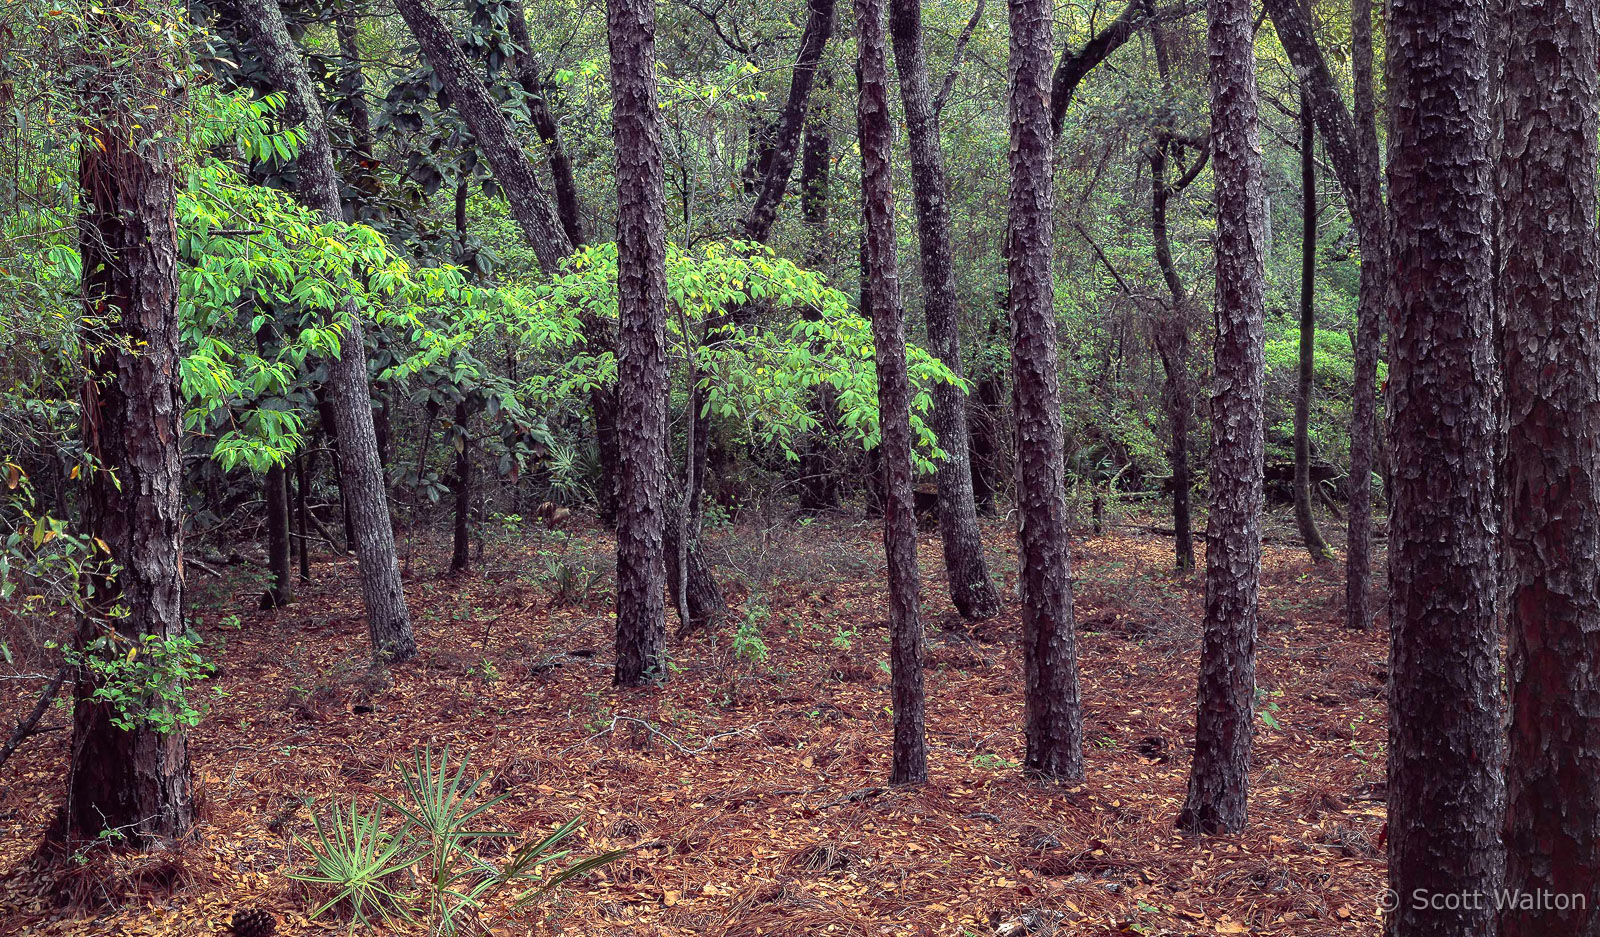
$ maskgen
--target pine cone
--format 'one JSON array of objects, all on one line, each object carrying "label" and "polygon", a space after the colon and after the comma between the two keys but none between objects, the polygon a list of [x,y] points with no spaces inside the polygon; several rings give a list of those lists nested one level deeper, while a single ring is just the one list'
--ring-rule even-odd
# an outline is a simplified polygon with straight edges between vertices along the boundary
[{"label": "pine cone", "polygon": [[248,908],[235,911],[231,924],[232,937],[276,937],[276,921],[270,913],[260,908]]}]

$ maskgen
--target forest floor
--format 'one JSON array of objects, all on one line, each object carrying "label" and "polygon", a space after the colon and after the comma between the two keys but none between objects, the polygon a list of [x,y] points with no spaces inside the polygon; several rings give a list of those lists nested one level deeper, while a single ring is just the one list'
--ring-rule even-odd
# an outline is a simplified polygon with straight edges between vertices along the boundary
[{"label": "forest floor", "polygon": [[[407,586],[421,654],[386,680],[369,677],[353,560],[324,556],[290,608],[258,613],[259,575],[241,567],[191,578],[191,612],[221,665],[209,714],[188,742],[203,820],[195,837],[168,855],[140,858],[100,854],[45,872],[28,862],[62,793],[68,733],[49,733],[16,754],[0,779],[0,934],[219,935],[236,908],[268,908],[286,935],[344,932],[332,913],[307,921],[320,898],[286,876],[305,867],[312,809],[398,790],[397,763],[421,746],[448,747],[509,797],[491,810],[490,823],[534,837],[575,816],[587,823],[578,853],[631,847],[631,854],[494,932],[584,935],[987,935],[1044,920],[1060,934],[1378,934],[1382,888],[1386,633],[1342,629],[1342,563],[1316,568],[1284,539],[1265,546],[1259,669],[1260,707],[1247,833],[1196,839],[1173,830],[1190,763],[1203,577],[1171,574],[1171,542],[1135,522],[1074,545],[1088,782],[1068,788],[1025,780],[1019,770],[1023,700],[1013,542],[1003,522],[988,528],[990,558],[1006,586],[1007,608],[998,620],[967,627],[948,605],[936,536],[922,537],[930,783],[913,789],[885,789],[890,749],[885,591],[877,523],[840,520],[713,532],[713,558],[729,575],[736,616],[751,615],[771,655],[764,664],[738,658],[729,649],[733,626],[673,643],[674,672],[664,690],[619,691],[610,684],[611,614],[606,578],[611,544],[591,526],[555,533],[536,528],[488,545],[488,562],[464,578],[442,575],[443,550],[419,548]],[[1,681],[0,713],[22,713],[31,704],[22,681]]]}]

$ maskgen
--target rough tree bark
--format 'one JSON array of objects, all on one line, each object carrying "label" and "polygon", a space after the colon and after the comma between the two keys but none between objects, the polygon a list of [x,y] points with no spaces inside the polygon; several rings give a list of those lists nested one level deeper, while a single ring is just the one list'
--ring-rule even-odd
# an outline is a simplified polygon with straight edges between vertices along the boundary
[{"label": "rough tree bark", "polygon": [[1346,558],[1346,620],[1349,627],[1364,631],[1372,621],[1370,540],[1371,494],[1377,414],[1376,370],[1390,272],[1388,223],[1385,216],[1376,121],[1370,0],[1351,0],[1351,49],[1354,119],[1341,100],[1335,80],[1315,42],[1308,13],[1302,0],[1262,0],[1282,44],[1310,94],[1313,115],[1356,228],[1361,260],[1356,338],[1354,345]]},{"label": "rough tree bark", "polygon": [[607,11],[613,94],[613,116],[618,197],[618,442],[620,450],[618,533],[617,657],[615,679],[619,685],[634,686],[665,678],[665,499],[669,476],[666,455],[668,375],[666,361],[665,194],[655,73],[655,0],[608,0]]},{"label": "rough tree bark", "polygon": [[1499,160],[1500,284],[1506,320],[1503,357],[1508,419],[1506,528],[1510,595],[1508,606],[1510,713],[1505,826],[1507,891],[1582,896],[1582,908],[1502,908],[1498,922],[1502,937],[1600,934],[1600,583],[1594,574],[1600,560],[1600,254],[1595,219],[1600,123],[1600,10],[1593,3],[1519,1],[1507,5],[1509,42],[1502,87],[1503,149]]},{"label": "rough tree bark", "polygon": [[787,188],[796,157],[805,120],[808,99],[819,63],[834,29],[836,0],[809,0],[809,15],[801,37],[799,50],[792,74],[790,88],[784,107],[771,131],[770,145],[763,148],[757,166],[760,179],[755,198],[745,218],[743,226],[745,237],[756,242],[766,242]]},{"label": "rough tree bark", "polygon": [[[1397,895],[1491,895],[1501,882],[1502,733],[1497,612],[1498,570],[1495,516],[1496,365],[1492,337],[1489,14],[1487,0],[1395,0],[1390,7],[1388,57],[1390,159],[1388,169],[1392,232],[1390,401],[1393,462],[1389,538],[1390,621],[1388,853],[1390,886]],[[1467,937],[1493,933],[1495,911],[1490,900],[1453,903],[1444,909],[1403,899],[1386,921],[1391,937]]]},{"label": "rough tree bark", "polygon": [[1237,832],[1245,825],[1252,735],[1264,450],[1263,419],[1265,211],[1257,109],[1254,42],[1250,0],[1211,0],[1208,11],[1213,167],[1217,216],[1214,372],[1212,405],[1211,502],[1207,531],[1204,636],[1200,662],[1195,746],[1186,802],[1177,820],[1181,828],[1204,833]]},{"label": "rough tree bark", "polygon": [[1166,172],[1169,155],[1176,141],[1162,136],[1152,143],[1148,153],[1152,183],[1151,233],[1155,256],[1171,299],[1166,318],[1155,326],[1155,342],[1164,370],[1164,400],[1170,425],[1169,460],[1172,470],[1172,510],[1174,522],[1174,557],[1177,570],[1191,572],[1195,567],[1190,499],[1193,485],[1188,447],[1193,399],[1189,370],[1191,298],[1172,259],[1168,221],[1168,202],[1196,179],[1210,159],[1209,143],[1204,144],[1194,163],[1169,186]]},{"label": "rough tree bark", "polygon": [[860,82],[857,113],[862,163],[863,206],[867,261],[865,279],[871,302],[881,428],[880,458],[885,498],[883,517],[889,591],[894,742],[891,784],[923,783],[927,777],[922,660],[923,632],[920,617],[920,583],[916,555],[916,531],[912,493],[912,442],[910,426],[910,387],[906,367],[904,324],[898,273],[896,228],[893,210],[893,125],[889,105],[889,72],[884,0],[854,0]]},{"label": "rough tree bark", "polygon": [[461,118],[466,123],[507,198],[510,211],[546,273],[556,273],[561,260],[572,252],[572,242],[558,218],[532,164],[512,132],[510,123],[500,105],[494,100],[443,19],[428,0],[395,0],[395,4]]},{"label": "rough tree bark", "polygon": [[1010,180],[1007,249],[1015,430],[1019,571],[1022,605],[1022,640],[1026,677],[1026,773],[1040,777],[1071,780],[1083,778],[1082,717],[1078,683],[1064,482],[1064,462],[1052,272],[1053,138],[1050,121],[1051,4],[1046,0],[1009,0]]},{"label": "rough tree bark", "polygon": [[1311,397],[1314,389],[1315,337],[1316,332],[1315,291],[1317,228],[1315,145],[1315,126],[1309,93],[1302,88],[1300,122],[1300,155],[1302,210],[1301,273],[1300,283],[1297,384],[1293,415],[1294,476],[1293,481],[1294,517],[1303,543],[1314,562],[1322,563],[1333,557],[1316,524],[1313,512],[1309,426]]},{"label": "rough tree bark", "polygon": [[[933,108],[921,26],[920,0],[889,0],[890,26],[907,130],[924,286],[924,309],[930,350],[959,377],[963,375],[957,296],[946,179],[937,117]],[[989,573],[976,511],[972,480],[966,392],[954,384],[940,384],[934,388],[933,428],[948,457],[937,466],[938,519],[951,600],[961,617],[980,621],[997,615],[1002,605]]]},{"label": "rough tree bark", "polygon": [[[358,562],[372,650],[376,659],[396,663],[415,657],[416,647],[400,578],[382,465],[377,447],[365,355],[364,328],[353,303],[347,305],[343,316],[340,354],[328,362],[328,388],[337,439],[337,460],[342,494]],[[255,32],[256,43],[271,81],[287,95],[289,119],[299,121],[304,136],[298,161],[298,197],[330,221],[343,217],[324,109],[300,54],[289,35],[277,0],[241,0],[242,17]]]},{"label": "rough tree bark", "polygon": [[[181,415],[174,147],[148,145],[170,128],[172,67],[181,52],[152,41],[145,22],[175,24],[178,12],[166,1],[118,0],[93,18],[95,34],[106,44],[93,52],[83,102],[88,123],[78,149],[82,198],[78,226],[83,275],[86,375],[81,391],[85,452],[96,460],[86,476],[82,504],[88,531],[104,543],[117,571],[98,578],[91,614],[84,617],[76,643],[86,654],[125,656],[148,640],[164,641],[183,634]],[[92,699],[97,684],[91,671],[78,671],[63,834],[69,843],[95,842],[103,831],[116,830],[141,846],[154,839],[180,837],[194,820],[186,731],[181,726],[165,735],[142,722],[126,732],[113,724],[114,706]],[[108,613],[120,603],[128,613],[113,619]]]}]

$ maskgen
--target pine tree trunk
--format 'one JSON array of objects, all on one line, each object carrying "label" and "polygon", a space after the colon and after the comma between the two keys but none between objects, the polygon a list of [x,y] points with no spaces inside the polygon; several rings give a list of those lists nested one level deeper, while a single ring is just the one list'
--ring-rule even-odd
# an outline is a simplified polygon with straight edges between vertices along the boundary
[{"label": "pine tree trunk", "polygon": [[[416,656],[416,647],[400,577],[382,463],[378,450],[368,378],[363,324],[354,303],[347,303],[341,324],[340,353],[329,361],[327,385],[337,440],[336,458],[349,535],[356,551],[373,657],[396,664]],[[343,217],[325,114],[300,53],[291,40],[277,0],[240,0],[242,17],[254,29],[257,48],[272,82],[288,96],[290,118],[299,120],[303,137],[298,163],[300,200],[332,221]]]},{"label": "pine tree trunk", "polygon": [[615,682],[631,687],[666,678],[665,617],[666,566],[664,544],[668,474],[666,455],[668,375],[666,363],[665,196],[656,87],[654,0],[607,0],[613,95],[613,117],[618,187],[618,442],[620,449]]},{"label": "pine tree trunk", "polygon": [[[351,155],[356,165],[352,168],[350,184],[360,195],[357,201],[374,199],[379,195],[380,185],[376,171],[379,165],[374,156],[374,139],[359,46],[359,10],[357,4],[337,4],[334,10],[335,31],[341,58],[339,83],[340,107],[349,121],[352,147]],[[357,221],[370,222],[358,203],[352,213]],[[380,444],[380,454],[385,448]]]},{"label": "pine tree trunk", "polygon": [[1266,245],[1263,176],[1259,139],[1251,0],[1211,0],[1208,10],[1213,166],[1217,214],[1215,339],[1210,474],[1211,502],[1207,532],[1204,636],[1200,661],[1196,739],[1186,802],[1178,819],[1180,828],[1205,833],[1238,832],[1245,825],[1252,733],[1263,476],[1264,264]]},{"label": "pine tree trunk", "polygon": [[296,536],[299,548],[299,575],[302,580],[307,581],[311,580],[311,573],[308,532],[308,505],[307,474],[303,458],[298,452],[294,459],[296,510]]},{"label": "pine tree trunk", "polygon": [[1158,138],[1148,152],[1152,181],[1151,235],[1156,259],[1168,287],[1170,302],[1166,320],[1156,325],[1156,345],[1164,370],[1164,399],[1170,428],[1169,457],[1172,473],[1172,502],[1175,568],[1186,573],[1195,567],[1190,500],[1193,486],[1188,448],[1192,408],[1192,394],[1189,370],[1190,328],[1190,296],[1180,277],[1171,254],[1167,207],[1172,196],[1198,174],[1209,157],[1209,148],[1204,150],[1190,170],[1184,173],[1177,186],[1168,187],[1166,171],[1170,141]]},{"label": "pine tree trunk", "polygon": [[1581,895],[1581,908],[1503,908],[1498,921],[1502,937],[1600,934],[1600,583],[1594,574],[1600,563],[1600,283],[1600,256],[1595,219],[1600,122],[1600,15],[1593,3],[1520,1],[1509,4],[1509,42],[1501,105],[1504,147],[1499,163],[1500,285],[1505,306],[1504,374],[1509,420],[1505,541],[1510,579],[1508,676],[1511,713],[1506,778],[1506,890],[1514,894]]},{"label": "pine tree trunk", "polygon": [[889,588],[891,688],[894,726],[891,784],[918,784],[927,780],[922,659],[923,630],[920,618],[920,583],[916,552],[916,526],[912,496],[912,444],[910,424],[910,394],[897,259],[897,244],[893,204],[893,125],[889,107],[889,72],[884,0],[854,0],[860,81],[857,113],[862,165],[862,191],[867,262],[864,273],[871,305],[881,433],[880,451],[884,494],[883,531]]},{"label": "pine tree trunk", "polygon": [[[1489,17],[1485,0],[1394,0],[1389,21],[1390,159],[1388,169],[1392,239],[1390,396],[1393,469],[1389,534],[1390,624],[1388,850],[1390,888],[1398,895],[1492,895],[1501,879],[1502,725],[1497,621],[1498,564],[1495,513],[1496,365],[1492,343],[1491,187],[1487,121],[1490,112]],[[1488,900],[1436,908],[1404,899],[1386,922],[1391,937],[1475,937],[1493,933],[1495,910]]]},{"label": "pine tree trunk", "polygon": [[470,563],[470,518],[472,491],[471,437],[468,430],[471,416],[467,401],[464,399],[456,404],[455,415],[457,443],[453,483],[454,506],[453,549],[450,570],[453,575],[468,571]]},{"label": "pine tree trunk", "polygon": [[263,481],[267,536],[266,542],[271,582],[261,601],[262,608],[266,609],[284,607],[292,602],[294,590],[289,496],[286,468],[276,464],[266,472]]},{"label": "pine tree trunk", "polygon": [[[81,389],[85,452],[97,461],[87,474],[83,495],[84,526],[108,549],[116,574],[98,578],[90,614],[84,617],[76,645],[88,655],[123,657],[150,640],[165,641],[183,634],[181,415],[174,147],[147,145],[169,129],[171,114],[158,109],[171,99],[171,68],[137,55],[117,64],[93,63],[83,78],[100,90],[86,91],[83,105],[89,122],[79,146],[81,197],[79,244],[82,257],[87,375]],[[129,731],[114,726],[115,708],[93,699],[96,681],[87,670],[78,673],[64,831],[69,843],[94,843],[103,831],[115,830],[142,846],[152,839],[182,836],[195,820],[185,728],[163,735],[142,722]],[[91,20],[101,39],[145,47],[153,42],[143,23],[175,24],[176,10],[164,3],[118,0]],[[122,605],[127,614],[111,618],[112,605]]]},{"label": "pine tree trunk", "polygon": [[1297,385],[1293,417],[1294,478],[1293,482],[1294,516],[1303,543],[1314,562],[1320,563],[1331,559],[1331,554],[1316,524],[1313,512],[1309,429],[1310,407],[1314,387],[1315,323],[1315,290],[1317,227],[1315,168],[1315,126],[1309,92],[1302,89],[1300,123],[1300,157],[1302,202],[1301,280],[1300,285]]},{"label": "pine tree trunk", "polygon": [[1064,460],[1052,267],[1053,241],[1053,135],[1050,122],[1050,66],[1052,55],[1052,5],[1046,0],[1009,0],[1010,38],[1010,182],[1007,248],[1015,429],[1019,572],[1022,604],[1022,640],[1026,681],[1026,773],[1043,778],[1074,780],[1083,778],[1082,715],[1079,694],[1064,480]]},{"label": "pine tree trunk", "polygon": [[[957,296],[946,179],[937,118],[933,108],[921,27],[920,0],[890,0],[890,24],[906,122],[925,292],[924,307],[930,350],[959,377],[963,376]],[[1002,605],[989,573],[976,512],[971,472],[966,392],[959,386],[941,383],[934,388],[933,428],[948,457],[938,465],[938,517],[951,601],[964,619],[976,621],[994,617]]]},{"label": "pine tree trunk", "polygon": [[1357,333],[1353,351],[1352,412],[1349,483],[1347,491],[1346,598],[1346,624],[1354,630],[1367,630],[1371,625],[1371,497],[1374,460],[1373,450],[1377,432],[1377,394],[1376,377],[1389,274],[1388,233],[1381,183],[1381,166],[1377,130],[1370,0],[1352,0],[1352,59],[1354,114],[1354,151],[1358,166],[1360,211],[1355,213],[1362,262],[1358,291]]}]

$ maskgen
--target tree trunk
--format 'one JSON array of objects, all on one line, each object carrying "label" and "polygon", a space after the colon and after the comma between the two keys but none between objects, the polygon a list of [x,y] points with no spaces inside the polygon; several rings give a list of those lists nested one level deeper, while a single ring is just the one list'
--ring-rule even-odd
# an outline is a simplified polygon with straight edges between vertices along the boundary
[{"label": "tree trunk", "polygon": [[758,161],[761,176],[755,199],[744,221],[744,234],[749,240],[764,243],[768,240],[791,175],[805,119],[807,103],[817,68],[834,28],[836,0],[808,0],[809,15],[800,40],[800,48],[791,75],[791,85],[784,107],[772,129],[770,146],[764,148]]},{"label": "tree trunk", "polygon": [[507,5],[508,34],[516,46],[513,59],[516,77],[524,92],[532,124],[548,152],[548,160],[558,217],[569,242],[574,247],[585,245],[586,238],[581,218],[580,203],[572,163],[561,137],[559,125],[546,99],[545,85],[539,74],[537,62],[533,56],[523,3],[519,0],[511,0]]},{"label": "tree trunk", "polygon": [[627,687],[665,679],[665,497],[668,478],[666,459],[668,374],[666,365],[665,196],[655,72],[655,0],[607,0],[613,91],[613,117],[618,187],[618,441],[620,445],[616,683]]},{"label": "tree trunk", "polygon": [[[79,242],[82,258],[87,376],[81,388],[85,452],[96,460],[85,481],[83,503],[85,526],[105,546],[115,574],[98,578],[90,614],[84,617],[76,645],[87,655],[120,657],[183,634],[181,415],[174,146],[150,145],[170,129],[171,112],[142,109],[142,103],[171,103],[173,72],[169,66],[182,52],[173,47],[170,59],[155,55],[134,56],[133,64],[101,65],[89,76],[94,87],[113,90],[87,92],[83,104],[89,122],[79,146],[81,195]],[[90,671],[78,671],[64,829],[68,843],[95,843],[103,832],[114,831],[139,843],[184,835],[194,821],[186,731],[181,724],[165,735],[141,722],[128,731],[114,726],[114,706],[92,699],[98,684]],[[119,0],[93,19],[95,34],[104,40],[149,49],[178,18],[169,4]],[[159,22],[164,30],[152,39],[144,22]],[[111,617],[112,606],[126,608],[126,615]]]},{"label": "tree trunk", "polygon": [[1213,166],[1217,214],[1215,339],[1210,476],[1211,502],[1207,531],[1204,637],[1200,662],[1195,746],[1186,802],[1177,821],[1181,829],[1208,833],[1240,831],[1245,824],[1252,731],[1263,477],[1264,261],[1266,248],[1263,173],[1259,144],[1253,31],[1250,0],[1211,0],[1208,10]]},{"label": "tree trunk", "polygon": [[[344,110],[350,128],[352,148],[351,156],[355,163],[349,182],[359,195],[358,201],[374,199],[379,195],[380,185],[376,169],[380,165],[374,156],[374,140],[359,47],[359,7],[352,2],[334,5],[335,30],[341,58],[339,84],[340,106],[334,110]],[[358,203],[352,213],[356,221],[371,221]]]},{"label": "tree trunk", "polygon": [[1302,88],[1300,122],[1300,154],[1302,209],[1301,276],[1300,288],[1297,385],[1293,417],[1294,478],[1293,482],[1294,516],[1303,543],[1315,564],[1333,558],[1316,524],[1313,513],[1309,427],[1311,398],[1314,390],[1315,320],[1315,287],[1317,232],[1317,216],[1315,174],[1315,126],[1309,92]]},{"label": "tree trunk", "polygon": [[[1487,119],[1490,112],[1489,19],[1485,0],[1395,0],[1389,18],[1390,160],[1388,170],[1392,231],[1390,395],[1393,469],[1389,534],[1390,638],[1388,802],[1389,885],[1398,896],[1490,895],[1499,887],[1503,856],[1500,842],[1503,756],[1497,613],[1498,574],[1495,510],[1496,366],[1492,344],[1491,190]],[[1473,937],[1493,933],[1495,912],[1489,900],[1437,908],[1404,900],[1386,922],[1391,937]],[[1592,213],[1592,203],[1572,210]]]},{"label": "tree trunk", "polygon": [[867,264],[864,274],[871,303],[881,431],[880,451],[884,494],[883,531],[889,588],[891,688],[894,724],[891,784],[919,784],[927,780],[922,659],[923,631],[920,616],[920,584],[916,553],[916,524],[912,499],[912,442],[910,424],[910,394],[897,259],[897,244],[893,203],[893,125],[889,103],[889,72],[884,0],[854,0],[860,80],[857,115],[862,164],[862,188]]},{"label": "tree trunk", "polygon": [[1188,448],[1192,407],[1189,367],[1190,329],[1190,298],[1171,255],[1167,207],[1171,198],[1197,176],[1209,159],[1209,144],[1191,167],[1170,187],[1167,182],[1166,169],[1171,140],[1159,137],[1148,150],[1152,181],[1151,233],[1155,256],[1170,294],[1170,304],[1166,320],[1155,327],[1156,346],[1164,369],[1164,398],[1170,427],[1169,460],[1172,471],[1172,502],[1175,567],[1182,572],[1192,571],[1195,565],[1190,500],[1193,485]]},{"label": "tree trunk", "polygon": [[572,243],[551,205],[525,151],[514,136],[504,111],[488,92],[475,67],[465,56],[448,26],[428,0],[395,0],[395,4],[456,110],[466,124],[507,198],[510,212],[546,273],[555,274],[561,260],[572,252]]},{"label": "tree trunk", "polygon": [[[355,303],[347,303],[341,324],[340,353],[328,362],[328,387],[336,435],[340,488],[357,557],[372,649],[375,659],[396,663],[415,657],[416,647],[399,573],[382,463],[378,452],[366,363],[363,325]],[[343,218],[325,115],[300,53],[290,38],[277,0],[241,0],[242,18],[252,25],[262,61],[273,83],[287,94],[290,118],[300,120],[303,137],[298,163],[298,193],[301,201],[331,221]]]},{"label": "tree trunk", "polygon": [[[832,261],[828,230],[832,139],[825,116],[810,108],[802,145],[800,192],[802,218],[807,228],[806,265],[812,270],[825,270]],[[835,448],[829,442],[836,431],[832,388],[823,384],[814,393],[813,409],[823,427],[805,442],[800,461],[801,478],[799,499],[802,511],[815,512],[837,508],[839,503],[838,473],[834,464]],[[831,87],[831,79],[823,73],[824,88]],[[808,309],[806,316],[819,315]]]},{"label": "tree trunk", "polygon": [[1065,496],[1063,440],[1052,272],[1053,238],[1053,137],[1050,121],[1051,4],[1046,0],[1009,0],[1010,38],[1010,185],[1007,248],[1015,429],[1019,572],[1022,597],[1022,640],[1026,679],[1026,773],[1044,778],[1075,780],[1083,778],[1082,731]]},{"label": "tree trunk", "polygon": [[997,372],[991,372],[976,378],[972,402],[976,405],[969,408],[969,422],[971,441],[970,458],[976,509],[987,516],[997,514],[996,497],[1003,483],[1003,412],[1005,404],[1004,376]]},{"label": "tree trunk", "polygon": [[1193,8],[1186,3],[1180,3],[1170,9],[1157,10],[1151,0],[1130,0],[1119,16],[1076,51],[1064,50],[1053,76],[1051,86],[1051,129],[1058,137],[1064,126],[1065,116],[1078,86],[1091,70],[1135,35],[1142,27],[1187,16]]},{"label": "tree trunk", "polygon": [[471,414],[467,400],[463,400],[457,403],[455,410],[456,457],[453,480],[454,510],[454,529],[452,558],[450,570],[453,575],[467,571],[470,564],[470,517],[472,493],[472,468],[471,451],[472,443],[469,431]]},{"label": "tree trunk", "polygon": [[1581,896],[1581,906],[1570,909],[1502,908],[1499,921],[1501,937],[1600,934],[1600,584],[1594,575],[1600,558],[1600,272],[1595,219],[1600,120],[1600,15],[1591,3],[1509,3],[1509,42],[1501,105],[1504,148],[1499,162],[1500,280],[1505,313],[1504,374],[1509,421],[1505,542],[1510,580],[1508,672],[1511,714],[1506,779],[1506,891]]},{"label": "tree trunk", "polygon": [[[959,302],[957,297],[946,180],[937,117],[933,111],[920,17],[920,0],[890,0],[890,24],[906,122],[925,292],[924,303],[929,348],[959,377],[963,376],[959,327]],[[938,466],[939,525],[952,603],[965,620],[983,620],[997,615],[1001,604],[989,574],[976,512],[971,473],[966,392],[959,386],[941,383],[934,388],[933,428],[947,456]]]},{"label": "tree trunk", "polygon": [[1383,201],[1375,103],[1370,0],[1352,0],[1351,55],[1355,116],[1345,109],[1335,81],[1313,37],[1308,10],[1302,0],[1263,0],[1263,8],[1270,14],[1280,40],[1310,94],[1313,115],[1356,228],[1361,260],[1356,337],[1354,347],[1346,567],[1347,626],[1363,631],[1372,620],[1370,552],[1371,489],[1377,421],[1376,369],[1390,272],[1388,227]]},{"label": "tree trunk", "polygon": [[294,459],[296,510],[296,536],[299,548],[299,576],[304,581],[309,581],[311,576],[308,532],[307,528],[308,512],[307,474],[302,456],[297,453]]},{"label": "tree trunk", "polygon": [[268,563],[271,574],[271,582],[260,602],[262,609],[280,608],[292,603],[294,590],[289,495],[285,466],[275,465],[264,476],[263,483],[266,517]]}]

